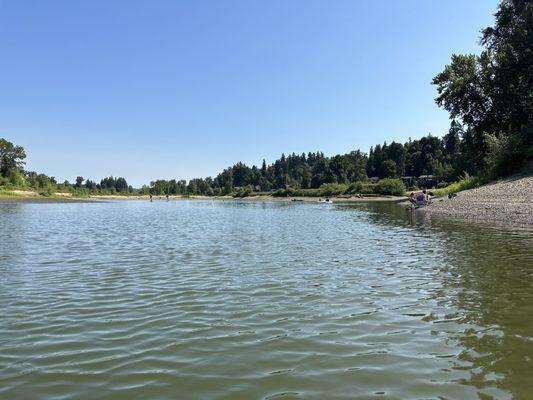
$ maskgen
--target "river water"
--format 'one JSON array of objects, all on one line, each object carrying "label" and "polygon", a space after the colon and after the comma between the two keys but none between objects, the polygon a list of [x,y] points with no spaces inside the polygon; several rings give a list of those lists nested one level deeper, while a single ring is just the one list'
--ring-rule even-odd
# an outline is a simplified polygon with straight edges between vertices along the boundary
[{"label": "river water", "polygon": [[525,399],[533,397],[533,231],[434,219],[422,214],[411,214],[395,204],[338,204],[178,200],[167,202],[158,200],[76,204],[0,204],[0,399],[491,399]]}]

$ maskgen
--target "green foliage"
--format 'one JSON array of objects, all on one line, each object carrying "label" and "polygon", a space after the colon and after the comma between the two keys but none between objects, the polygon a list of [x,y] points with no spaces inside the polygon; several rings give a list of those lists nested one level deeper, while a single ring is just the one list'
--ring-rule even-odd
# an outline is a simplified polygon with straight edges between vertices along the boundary
[{"label": "green foliage", "polygon": [[[100,189],[102,190],[106,190],[114,194],[116,193],[127,194],[130,190],[126,180],[122,177],[115,178],[112,176],[101,180],[99,185],[89,180],[86,181],[85,187],[90,190],[96,190]],[[83,182],[83,178],[79,177],[76,180],[76,186],[81,188],[81,181],[78,186],[79,178],[81,178]]]},{"label": "green foliage", "polygon": [[447,186],[443,188],[435,190],[433,193],[437,196],[443,196],[465,190],[474,188],[479,186],[485,182],[479,177],[471,176],[467,173],[465,173],[458,181]]},{"label": "green foliage", "polygon": [[491,177],[505,176],[523,170],[533,159],[533,123],[528,127],[524,127],[519,134],[506,136],[495,140],[488,158],[488,168],[491,173]]},{"label": "green foliage", "polygon": [[381,180],[376,184],[374,189],[374,193],[384,195],[391,195],[400,196],[404,195],[406,190],[405,186],[401,180],[397,179],[386,178]]},{"label": "green foliage", "polygon": [[345,193],[350,194],[373,194],[374,190],[375,184],[364,182],[359,181],[354,183],[349,186]]},{"label": "green foliage", "polygon": [[404,175],[418,177],[421,175],[435,175],[439,178],[443,178],[447,179],[454,178],[455,170],[453,166],[454,159],[453,149],[458,145],[454,141],[457,128],[456,122],[452,122],[452,128],[455,130],[452,136],[441,139],[431,135],[425,136],[418,140],[410,141],[404,144],[392,142],[389,146],[386,142],[382,145],[378,144],[370,149],[367,165],[367,173],[369,177],[386,178],[398,178]]},{"label": "green foliage", "polygon": [[387,178],[380,181],[376,184],[365,182],[356,182],[350,185],[332,184],[326,184],[317,189],[294,189],[290,188],[284,189],[278,189],[270,193],[273,197],[320,197],[345,196],[359,194],[368,196],[379,195],[395,195],[399,196],[405,194],[405,187],[401,181],[397,179],[389,179]]},{"label": "green foliage", "polygon": [[51,186],[47,186],[49,187],[40,188],[42,189],[38,190],[38,194],[42,196],[48,197],[52,196],[54,192]]},{"label": "green foliage", "polygon": [[[57,191],[64,193],[70,193],[74,196],[85,197],[91,194],[107,195],[112,194],[128,195],[133,193],[133,189],[123,177],[116,178],[112,176],[102,179],[99,184],[89,179],[85,180],[82,176],[77,176],[73,185],[66,181],[58,184],[55,179],[44,174],[30,171],[24,172],[22,168],[25,156],[24,150],[21,146],[16,146],[4,139],[0,138],[0,187],[7,189],[31,189],[43,195],[50,195]],[[210,177],[205,179],[193,179],[188,183],[183,180],[177,181],[173,179],[169,181],[159,180],[151,183],[150,187],[145,186],[138,192],[142,194],[152,193],[158,195],[180,195],[199,194],[216,195],[221,193],[213,188],[213,181]]]},{"label": "green foliage", "polygon": [[348,154],[335,156],[331,158],[325,157],[321,152],[297,155],[293,153],[287,156],[283,155],[271,165],[267,165],[264,159],[260,169],[256,166],[249,167],[242,163],[238,163],[231,167],[227,168],[213,179],[212,186],[220,188],[226,194],[233,192],[233,187],[251,186],[254,191],[265,191],[291,188],[295,190],[302,189],[318,189],[321,185],[331,183],[346,184],[358,180],[366,179],[366,155],[359,151],[354,151]]},{"label": "green foliage", "polygon": [[433,84],[437,85],[437,90],[439,95],[436,99],[437,104],[449,111],[452,118],[457,118],[469,125],[483,124],[487,117],[488,91],[488,68],[489,60],[486,55],[482,57],[471,54],[469,55],[453,55],[451,64],[447,65],[444,70],[433,79]]},{"label": "green foliage", "polygon": [[242,198],[250,196],[253,192],[253,189],[250,184],[249,186],[243,187],[236,187],[234,192],[232,194],[233,197],[237,197]]},{"label": "green foliage", "polygon": [[0,196],[17,196],[17,193],[13,192],[9,190],[0,189]]},{"label": "green foliage", "polygon": [[22,189],[27,187],[26,177],[25,179],[24,174],[21,170],[15,169],[14,169],[10,171],[10,172],[8,180],[9,183],[12,187]]},{"label": "green foliage", "polygon": [[63,183],[57,184],[56,191],[56,192],[63,193],[71,193],[75,190],[74,189],[67,181],[67,183]]},{"label": "green foliage", "polygon": [[89,190],[85,188],[78,188],[72,193],[72,197],[84,198],[89,197]]},{"label": "green foliage", "polygon": [[26,173],[26,181],[30,188],[36,191],[40,194],[47,195],[51,195],[57,188],[57,183],[53,177],[50,177],[44,174],[39,174],[36,172],[30,171]]},{"label": "green foliage", "polygon": [[346,191],[346,193],[354,194],[361,193],[362,193],[363,189],[363,182],[359,181],[349,185]]},{"label": "green foliage", "polygon": [[348,185],[344,184],[330,183],[325,184],[321,185],[320,190],[321,196],[332,196],[344,194],[348,188]]},{"label": "green foliage", "polygon": [[75,187],[78,188],[82,187],[82,184],[84,180],[84,178],[80,176],[77,176],[76,178],[76,182]]},{"label": "green foliage", "polygon": [[0,138],[0,176],[9,178],[13,174],[22,170],[26,156],[24,149],[20,146],[15,145],[9,141],[3,138]]},{"label": "green foliage", "polygon": [[295,191],[292,189],[278,189],[273,192],[272,191],[272,196],[275,197],[284,197],[295,196],[297,195]]},{"label": "green foliage", "polygon": [[380,166],[381,171],[381,175],[385,178],[393,178],[397,176],[397,165],[395,161],[393,160],[383,160]]},{"label": "green foliage", "polygon": [[533,159],[532,129],[533,117],[533,2],[529,0],[502,0],[499,4],[494,26],[484,29],[481,42],[486,48],[480,55],[454,55],[450,63],[433,80],[439,94],[436,100],[437,104],[449,111],[452,118],[461,120],[467,128],[461,135],[462,140],[458,148],[459,154],[454,161],[456,171],[466,171],[472,174],[495,177],[507,175],[517,172]]}]

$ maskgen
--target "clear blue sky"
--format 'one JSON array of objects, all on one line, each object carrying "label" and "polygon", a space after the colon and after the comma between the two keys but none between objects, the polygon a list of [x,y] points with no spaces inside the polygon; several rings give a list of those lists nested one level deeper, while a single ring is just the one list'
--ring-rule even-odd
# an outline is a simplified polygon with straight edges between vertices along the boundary
[{"label": "clear blue sky", "polygon": [[359,148],[365,152],[375,143],[406,140],[427,134],[442,135],[449,125],[448,114],[433,103],[437,92],[430,82],[449,60],[452,53],[478,53],[479,29],[492,24],[497,0],[404,0],[400,1],[230,0],[195,1],[153,0],[52,1],[0,0],[0,136],[24,146],[28,155],[27,168],[72,181],[78,175],[97,180],[107,175],[124,176],[134,187],[158,178],[189,178],[213,175],[235,162],[258,163],[264,158],[270,163],[282,153],[320,151],[329,156]]}]

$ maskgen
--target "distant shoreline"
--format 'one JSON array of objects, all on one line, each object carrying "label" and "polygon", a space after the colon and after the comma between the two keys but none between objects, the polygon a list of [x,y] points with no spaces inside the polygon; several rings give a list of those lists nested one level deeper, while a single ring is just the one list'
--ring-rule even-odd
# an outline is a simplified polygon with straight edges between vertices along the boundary
[{"label": "distant shoreline", "polygon": [[[13,191],[8,194],[0,194],[0,203],[81,203],[95,202],[109,200],[139,200],[150,201],[149,195],[91,195],[88,197],[74,197],[67,193],[57,193],[52,196],[42,196],[35,192],[27,191]],[[223,196],[204,196],[196,195],[192,196],[172,195],[168,199],[175,200],[219,200],[242,201],[261,201],[300,202],[318,202],[320,198],[324,199],[328,197],[311,197],[307,196],[297,197],[281,197],[265,195],[241,197]],[[330,196],[329,198],[334,202],[399,202],[407,199],[403,196]],[[166,196],[153,196],[153,201],[166,201]]]},{"label": "distant shoreline", "polygon": [[96,200],[84,198],[74,198],[70,197],[66,198],[56,197],[51,197],[39,196],[31,197],[4,195],[0,195],[0,204],[26,204],[31,203],[35,204],[48,203],[90,203],[97,202]]},{"label": "distant shoreline", "polygon": [[[266,195],[240,197],[224,196],[203,196],[199,195],[189,196],[174,195],[169,197],[170,200],[185,200],[189,199],[194,200],[219,200],[242,201],[266,201],[295,202],[317,202],[321,199],[329,198],[335,202],[397,202],[407,199],[403,196],[369,196],[365,197],[347,196],[312,197],[306,196],[296,197],[281,197]],[[90,199],[105,200],[150,200],[149,196],[144,195],[134,196],[106,195],[95,195],[90,197]],[[166,201],[166,196],[153,196],[153,201]]]},{"label": "distant shoreline", "polygon": [[[509,225],[524,225],[533,226],[533,176],[517,176],[488,184],[478,188],[458,192],[456,196],[435,198],[431,205],[414,211],[446,218],[473,221],[479,221]],[[122,201],[133,200],[150,202],[150,195],[94,195],[87,197],[74,197],[69,193],[57,193],[51,196],[42,196],[35,192],[27,191],[0,191],[0,204],[11,203],[95,203],[109,201]],[[244,197],[220,196],[190,196],[174,195],[169,197],[170,201],[183,200],[198,200],[256,202],[266,201],[315,203],[319,201],[320,197],[277,197],[269,195],[261,195]],[[329,196],[334,203],[355,203],[384,202],[397,203],[403,206],[408,204],[406,196]],[[166,196],[153,196],[153,202],[166,202]]]}]

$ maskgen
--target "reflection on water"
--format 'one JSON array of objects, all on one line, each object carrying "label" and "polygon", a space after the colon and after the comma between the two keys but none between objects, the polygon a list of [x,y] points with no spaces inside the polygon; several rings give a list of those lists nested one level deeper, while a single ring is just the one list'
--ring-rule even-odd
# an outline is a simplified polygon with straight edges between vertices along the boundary
[{"label": "reflection on water", "polygon": [[94,204],[0,204],[0,398],[173,398],[268,399],[315,398],[443,398],[447,399],[526,398],[533,392],[533,259],[531,231],[433,219],[422,213],[410,213],[395,204],[364,204],[345,205],[237,202],[180,200],[168,202],[125,202]]},{"label": "reflection on water", "polygon": [[[446,260],[448,276],[442,282],[442,290],[435,291],[434,298],[442,304],[447,304],[458,311],[442,316],[431,314],[426,321],[437,321],[441,318],[454,319],[463,325],[459,332],[446,332],[447,338],[455,340],[464,348],[458,356],[458,360],[468,362],[466,369],[471,373],[468,377],[460,380],[461,384],[471,385],[482,389],[491,384],[516,398],[529,398],[533,392],[532,374],[533,370],[533,286],[533,229],[526,227],[510,227],[433,218],[425,213],[404,212],[402,208],[392,204],[379,205],[367,204],[364,208],[368,211],[373,222],[382,224],[411,225],[432,235],[446,233],[442,238],[447,248]],[[501,392],[496,398],[504,397]],[[448,295],[454,293],[453,298]]]}]

